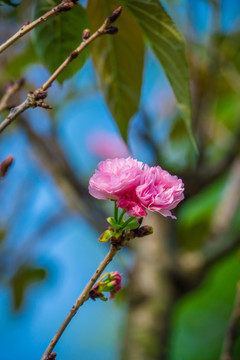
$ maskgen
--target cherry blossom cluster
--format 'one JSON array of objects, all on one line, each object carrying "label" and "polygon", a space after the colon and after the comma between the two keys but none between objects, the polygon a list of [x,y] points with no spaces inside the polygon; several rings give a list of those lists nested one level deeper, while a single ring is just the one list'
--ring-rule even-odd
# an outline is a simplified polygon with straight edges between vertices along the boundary
[{"label": "cherry blossom cluster", "polygon": [[158,212],[164,216],[170,216],[175,219],[170,210],[174,209],[180,201],[184,199],[184,184],[177,176],[173,176],[165,170],[163,170],[160,166],[150,167],[135,159],[129,157],[127,158],[122,158],[108,159],[99,163],[98,168],[90,179],[89,184],[89,192],[94,198],[105,200],[109,199],[117,201],[117,207],[125,210],[128,216],[141,217],[145,217],[147,214],[146,210]]}]

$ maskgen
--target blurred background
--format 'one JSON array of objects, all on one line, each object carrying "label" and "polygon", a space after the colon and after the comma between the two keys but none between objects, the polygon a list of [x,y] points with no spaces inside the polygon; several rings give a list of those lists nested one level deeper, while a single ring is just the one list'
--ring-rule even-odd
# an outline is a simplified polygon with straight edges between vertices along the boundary
[{"label": "blurred background", "polygon": [[[238,247],[240,243],[240,122],[240,2],[236,0],[164,0],[162,4],[172,18],[185,39],[192,97],[192,127],[199,151],[198,155],[190,140],[167,78],[151,47],[146,43],[139,107],[129,122],[128,145],[122,139],[106,100],[90,55],[82,68],[62,84],[55,82],[49,90],[47,101],[54,109],[49,111],[40,108],[28,110],[0,135],[0,162],[12,153],[14,162],[8,173],[0,182],[0,355],[1,360],[24,359],[39,359],[50,340],[109,248],[96,240],[107,225],[105,218],[112,215],[112,204],[102,201],[96,201],[88,195],[88,181],[99,161],[106,158],[131,156],[152,166],[157,164],[182,178],[185,184],[185,201],[174,211],[178,221],[149,214],[144,223],[154,225],[154,235],[137,240],[121,251],[107,269],[123,273],[124,288],[113,302],[87,301],[72,321],[56,347],[57,359],[114,360],[125,359],[214,360],[220,358],[236,295],[240,272]],[[10,104],[17,104],[24,100],[27,92],[40,86],[49,76],[49,71],[36,53],[36,39],[40,35],[36,32],[21,39],[1,55],[0,89],[2,97],[10,81],[25,79],[24,85],[10,100]],[[35,1],[23,0],[16,8],[3,3],[0,9],[0,42],[3,42],[33,16]],[[240,358],[240,342],[235,341],[232,360]],[[119,61],[123,63],[126,55],[122,51]],[[123,110],[129,106],[127,99],[122,104]],[[3,111],[0,116],[3,120],[8,111]],[[119,37],[122,30],[119,18]],[[134,57],[137,65],[142,60]]]}]

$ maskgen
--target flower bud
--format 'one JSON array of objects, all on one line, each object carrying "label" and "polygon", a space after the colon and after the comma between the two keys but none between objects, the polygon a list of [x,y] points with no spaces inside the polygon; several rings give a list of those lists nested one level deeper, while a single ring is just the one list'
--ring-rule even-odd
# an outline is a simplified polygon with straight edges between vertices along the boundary
[{"label": "flower bud", "polygon": [[118,32],[118,27],[114,26],[110,26],[106,28],[105,31],[106,34],[114,35],[115,34]]},{"label": "flower bud", "polygon": [[9,156],[4,160],[0,163],[0,177],[4,177],[7,173],[10,166],[12,165],[14,158],[11,154],[10,156]]},{"label": "flower bud", "polygon": [[89,294],[92,299],[95,300],[99,298],[104,301],[108,300],[107,299],[103,294],[103,292],[107,292],[111,295],[109,295],[109,299],[111,299],[115,298],[116,294],[121,288],[121,283],[122,275],[117,271],[113,271],[115,272],[106,273],[102,275],[100,279],[97,283],[92,289]]},{"label": "flower bud", "polygon": [[90,30],[88,29],[84,29],[82,35],[82,40],[87,40],[90,36]]},{"label": "flower bud", "polygon": [[111,24],[117,20],[117,19],[120,15],[122,10],[122,6],[119,7],[115,10],[113,12],[107,19],[108,24]]}]

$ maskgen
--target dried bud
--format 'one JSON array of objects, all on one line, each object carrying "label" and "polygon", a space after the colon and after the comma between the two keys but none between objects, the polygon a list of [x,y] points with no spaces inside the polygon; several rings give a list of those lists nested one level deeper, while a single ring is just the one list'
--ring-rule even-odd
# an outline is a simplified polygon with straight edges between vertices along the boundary
[{"label": "dried bud", "polygon": [[35,101],[36,100],[42,100],[46,98],[47,96],[47,91],[39,90],[37,90],[34,94]]},{"label": "dried bud", "polygon": [[0,177],[4,177],[7,173],[10,166],[12,165],[14,158],[11,154],[10,156],[9,156],[4,160],[0,163]]},{"label": "dried bud", "polygon": [[30,20],[26,20],[24,23],[25,26],[30,24]]},{"label": "dried bud", "polygon": [[147,225],[143,226],[137,229],[136,232],[136,236],[139,237],[143,237],[149,235],[151,235],[153,232],[153,228],[150,226]]},{"label": "dried bud", "polygon": [[47,360],[55,360],[57,355],[57,353],[51,353],[53,354],[49,354],[47,358]]},{"label": "dried bud", "polygon": [[83,30],[82,36],[82,40],[87,40],[90,36],[90,30],[88,29],[84,29],[86,30]]},{"label": "dried bud", "polygon": [[77,50],[76,50],[72,51],[72,53],[70,55],[70,61],[71,61],[78,57],[79,54]]},{"label": "dried bud", "polygon": [[117,33],[118,31],[118,27],[114,26],[110,26],[105,29],[105,34],[108,34],[113,35]]},{"label": "dried bud", "polygon": [[56,11],[61,12],[66,12],[70,10],[74,7],[74,3],[73,1],[65,0],[67,1],[63,1],[60,5],[59,3],[58,10]]},{"label": "dried bud", "polygon": [[113,12],[107,19],[107,24],[109,24],[109,25],[115,22],[120,15],[122,10],[122,6],[119,7],[115,10]]},{"label": "dried bud", "polygon": [[36,101],[36,106],[40,107],[50,110],[54,109],[52,107],[52,106],[46,103],[41,100],[40,101]]}]

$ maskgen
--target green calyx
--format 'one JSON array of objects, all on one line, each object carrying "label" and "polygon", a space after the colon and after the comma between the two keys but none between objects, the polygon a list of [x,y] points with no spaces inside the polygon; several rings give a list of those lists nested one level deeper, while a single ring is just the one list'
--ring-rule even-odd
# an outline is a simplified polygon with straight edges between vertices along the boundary
[{"label": "green calyx", "polygon": [[107,242],[112,237],[119,238],[124,230],[130,230],[137,229],[140,225],[138,221],[135,217],[126,217],[124,220],[124,215],[126,214],[126,210],[122,210],[120,214],[119,213],[118,208],[116,204],[116,201],[114,201],[114,215],[113,217],[109,217],[108,216],[107,221],[111,226],[109,229],[103,232],[99,239],[100,242]]}]

